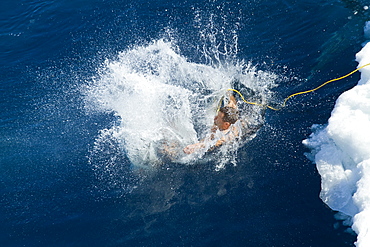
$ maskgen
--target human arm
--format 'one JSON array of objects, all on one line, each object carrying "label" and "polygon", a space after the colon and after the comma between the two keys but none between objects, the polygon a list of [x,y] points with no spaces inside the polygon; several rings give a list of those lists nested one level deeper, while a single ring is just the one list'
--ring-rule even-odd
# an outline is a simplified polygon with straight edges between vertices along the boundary
[{"label": "human arm", "polygon": [[183,149],[184,153],[189,154],[191,154],[203,148],[205,148],[205,144],[202,142],[197,142],[199,143],[191,144],[187,146]]},{"label": "human arm", "polygon": [[[206,147],[204,143],[202,142],[197,142],[199,143],[191,144],[187,146],[183,149],[184,153],[189,154],[191,154],[197,151]],[[225,139],[223,138],[216,142],[214,146],[210,147],[207,151],[210,151],[217,147],[221,146],[224,142],[225,144]]]}]

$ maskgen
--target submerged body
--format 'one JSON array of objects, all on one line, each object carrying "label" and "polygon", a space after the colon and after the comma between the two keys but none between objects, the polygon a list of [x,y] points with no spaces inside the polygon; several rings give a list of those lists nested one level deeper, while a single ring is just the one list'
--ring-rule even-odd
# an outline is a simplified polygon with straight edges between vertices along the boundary
[{"label": "submerged body", "polygon": [[195,162],[209,161],[211,159],[215,159],[225,164],[229,162],[227,160],[237,157],[233,154],[242,145],[247,141],[253,138],[262,125],[263,113],[255,114],[255,109],[244,105],[240,105],[238,110],[238,104],[231,92],[228,97],[228,101],[226,106],[220,108],[213,120],[213,125],[200,141],[187,139],[182,138],[170,125],[161,129],[158,133],[158,139],[148,144],[147,148],[143,149],[140,158],[146,163],[151,164],[146,167],[156,167],[168,163],[191,164]]}]

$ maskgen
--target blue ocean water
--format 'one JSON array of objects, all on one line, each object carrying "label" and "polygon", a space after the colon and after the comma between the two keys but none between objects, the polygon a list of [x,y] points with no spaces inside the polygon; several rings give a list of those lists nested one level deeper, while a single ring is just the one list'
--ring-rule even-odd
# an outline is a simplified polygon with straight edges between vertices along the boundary
[{"label": "blue ocean water", "polygon": [[113,111],[94,111],[94,106],[87,107],[83,88],[99,76],[107,60],[115,61],[121,52],[147,46],[155,41],[164,39],[176,45],[179,54],[191,62],[213,66],[218,57],[206,56],[204,50],[220,55],[225,43],[230,55],[220,56],[219,60],[247,61],[260,70],[275,74],[279,77],[277,88],[272,89],[274,101],[280,101],[290,94],[315,87],[324,81],[344,75],[357,67],[353,56],[360,50],[363,40],[363,27],[370,15],[364,8],[365,1],[332,0],[328,1],[291,0],[267,1],[113,1],[40,1],[1,1],[0,6],[0,63],[1,73],[0,88],[1,98],[0,213],[1,224],[0,242],[2,246],[343,246],[352,246],[357,237],[334,218],[334,213],[319,199],[320,177],[314,165],[303,154],[308,151],[301,143],[311,132],[310,127],[315,123],[326,123],[338,95],[354,86],[360,78],[358,74],[310,94],[295,98],[281,112],[267,111],[264,124],[255,138],[238,150],[236,166],[230,164],[216,172],[212,162],[199,165],[167,164],[154,173],[141,176],[133,174],[132,163],[113,139],[105,142],[102,148],[96,151],[97,142],[102,130],[114,127],[119,120]]}]

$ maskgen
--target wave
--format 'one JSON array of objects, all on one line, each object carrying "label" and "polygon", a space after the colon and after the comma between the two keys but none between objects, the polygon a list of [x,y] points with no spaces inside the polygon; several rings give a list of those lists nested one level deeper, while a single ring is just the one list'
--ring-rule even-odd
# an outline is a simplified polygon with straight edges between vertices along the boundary
[{"label": "wave", "polygon": [[[369,194],[370,188],[370,133],[369,129],[370,123],[370,67],[365,67],[360,70],[361,74],[361,79],[355,87],[343,93],[338,99],[326,126],[314,125],[313,132],[308,139],[302,142],[313,151],[307,156],[314,161],[321,176],[321,190],[320,197],[331,209],[340,212],[339,217],[345,219],[344,224],[350,225],[358,236],[356,244],[359,247],[370,246],[370,198]],[[359,63],[358,68],[370,62],[370,42],[365,44],[361,51],[356,55],[356,59]],[[370,22],[367,22],[365,29],[366,38],[370,37]]]}]

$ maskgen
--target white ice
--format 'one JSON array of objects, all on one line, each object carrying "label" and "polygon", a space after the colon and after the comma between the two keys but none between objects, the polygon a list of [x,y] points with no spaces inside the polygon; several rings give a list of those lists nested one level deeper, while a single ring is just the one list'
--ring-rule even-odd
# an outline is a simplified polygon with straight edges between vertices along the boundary
[{"label": "white ice", "polygon": [[[338,99],[326,126],[313,125],[313,133],[308,139],[303,141],[305,145],[312,149],[311,157],[314,161],[321,176],[321,190],[320,197],[328,206],[334,210],[348,215],[351,219],[352,228],[358,235],[356,243],[356,247],[366,247],[370,246],[370,65],[360,69],[361,79],[355,87],[343,93]],[[370,42],[363,46],[363,49],[355,56],[359,67],[370,63]],[[368,22],[364,28],[365,36],[370,39],[370,22]]]}]

